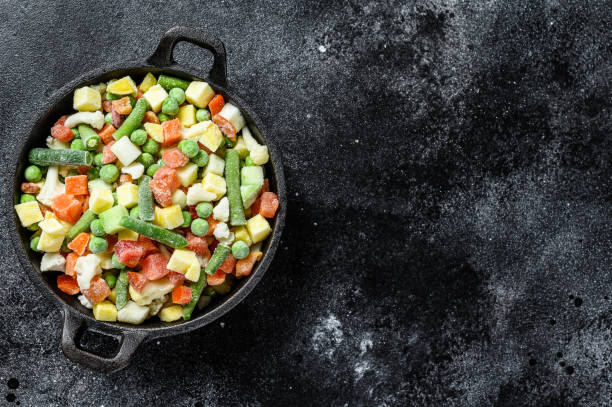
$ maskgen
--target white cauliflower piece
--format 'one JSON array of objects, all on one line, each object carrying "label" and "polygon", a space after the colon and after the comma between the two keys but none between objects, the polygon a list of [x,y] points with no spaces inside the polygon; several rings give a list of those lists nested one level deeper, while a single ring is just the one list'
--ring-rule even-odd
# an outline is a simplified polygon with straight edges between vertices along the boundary
[{"label": "white cauliflower piece", "polygon": [[70,144],[66,142],[59,141],[59,140],[49,135],[46,139],[46,144],[48,148],[55,150],[68,149],[70,148]]},{"label": "white cauliflower piece", "polygon": [[157,315],[163,306],[166,301],[168,300],[168,296],[166,294],[165,296],[159,299],[153,300],[151,304],[149,306],[149,311],[148,318]]},{"label": "white cauliflower piece", "polygon": [[70,115],[66,120],[64,125],[69,128],[73,128],[82,123],[87,124],[94,128],[99,130],[105,125],[104,116],[99,110],[94,112],[80,112]]},{"label": "white cauliflower piece", "polygon": [[75,265],[75,269],[77,276],[77,283],[81,290],[89,289],[91,280],[95,275],[103,273],[100,264],[100,259],[97,255],[93,254],[89,254],[86,256],[82,256],[78,258]]},{"label": "white cauliflower piece", "polygon": [[195,205],[200,202],[209,202],[213,201],[217,196],[213,193],[205,190],[201,184],[199,183],[193,185],[188,189],[187,196],[187,205],[192,206],[190,205]]},{"label": "white cauliflower piece", "polygon": [[143,164],[136,162],[122,168],[121,167],[121,172],[127,174],[131,176],[133,180],[139,179],[144,173],[145,169]]},{"label": "white cauliflower piece", "polygon": [[57,253],[45,253],[42,258],[40,267],[41,271],[56,271],[65,272],[65,263],[66,263],[65,259],[61,254]]},{"label": "white cauliflower piece", "polygon": [[93,304],[83,295],[79,295],[77,298],[83,306],[89,309],[93,309]]},{"label": "white cauliflower piece", "polygon": [[230,210],[229,205],[229,201],[227,197],[223,197],[217,204],[214,208],[212,214],[214,219],[218,220],[222,222],[227,222],[229,219],[229,212]]},{"label": "white cauliflower piece", "polygon": [[149,307],[136,304],[135,302],[130,300],[122,309],[118,310],[117,319],[120,322],[135,324],[141,324],[146,318],[149,312]]},{"label": "white cauliflower piece", "polygon": [[50,166],[47,171],[46,178],[42,188],[39,193],[36,197],[38,201],[47,206],[51,207],[53,204],[53,200],[59,195],[65,193],[65,188],[64,184],[59,181],[58,172],[58,166]]},{"label": "white cauliflower piece", "polygon": [[226,223],[225,222],[221,222],[216,225],[213,233],[216,239],[220,241],[220,240],[228,238],[230,233],[229,229]]},{"label": "white cauliflower piece", "polygon": [[231,246],[232,244],[235,240],[235,235],[233,232],[229,232],[228,236],[225,238],[218,239],[220,244],[226,245],[227,246]]}]

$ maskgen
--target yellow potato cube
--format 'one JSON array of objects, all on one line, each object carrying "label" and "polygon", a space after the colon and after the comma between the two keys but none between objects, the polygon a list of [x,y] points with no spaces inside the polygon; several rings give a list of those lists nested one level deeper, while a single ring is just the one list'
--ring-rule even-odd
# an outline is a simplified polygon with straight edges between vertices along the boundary
[{"label": "yellow potato cube", "polygon": [[244,226],[240,226],[231,229],[231,232],[233,232],[235,236],[236,241],[240,240],[247,244],[248,246],[252,246],[252,241],[246,227]]},{"label": "yellow potato cube", "polygon": [[177,116],[181,125],[182,126],[188,128],[196,123],[196,110],[194,105],[189,104],[179,108]]},{"label": "yellow potato cube", "polygon": [[173,205],[166,208],[155,207],[154,214],[154,221],[157,225],[167,229],[173,229],[178,227],[182,225],[184,221],[181,209],[179,205]]},{"label": "yellow potato cube", "polygon": [[196,262],[192,263],[189,267],[185,273],[185,278],[190,281],[194,282],[198,280],[200,276],[201,268],[199,263],[196,258]]},{"label": "yellow potato cube", "polygon": [[39,242],[37,246],[37,250],[44,252],[59,252],[63,242],[64,238],[64,234],[58,234],[54,235],[46,233],[47,232],[42,232],[40,236]]},{"label": "yellow potato cube", "polygon": [[137,87],[135,83],[129,75],[111,83],[107,87],[107,92],[109,92],[118,95],[130,95],[137,96]]},{"label": "yellow potato cube", "polygon": [[143,96],[147,101],[151,107],[154,112],[160,112],[163,101],[168,97],[168,93],[166,91],[162,86],[158,85],[154,85],[146,92],[145,92]]},{"label": "yellow potato cube", "polygon": [[96,320],[102,321],[115,322],[117,319],[117,309],[115,305],[109,301],[105,300],[93,306],[93,313]]},{"label": "yellow potato cube", "polygon": [[199,139],[200,143],[201,143],[213,152],[217,150],[224,140],[222,133],[217,125],[210,121],[200,122],[203,123],[207,123],[207,127]]},{"label": "yellow potato cube", "polygon": [[95,214],[99,214],[111,208],[114,204],[114,199],[111,190],[105,189],[92,189],[89,201],[89,207]]},{"label": "yellow potato cube", "polygon": [[240,135],[237,139],[236,144],[234,148],[238,152],[241,159],[243,160],[249,155],[249,151],[247,147],[243,137],[241,136]]},{"label": "yellow potato cube", "polygon": [[71,223],[58,219],[57,218],[55,214],[53,212],[49,211],[44,216],[45,220],[50,219],[54,219],[58,221],[62,226],[62,234],[66,235],[72,227],[73,226]]},{"label": "yellow potato cube", "polygon": [[121,185],[116,188],[118,204],[123,206],[127,208],[132,208],[138,204],[138,186],[130,182]]},{"label": "yellow potato cube", "polygon": [[177,170],[177,176],[179,181],[182,186],[187,187],[193,184],[197,178],[198,167],[195,163],[189,163]]},{"label": "yellow potato cube", "polygon": [[267,220],[260,214],[256,215],[256,216],[249,219],[246,226],[250,237],[253,243],[257,243],[264,240],[271,232],[271,228]]},{"label": "yellow potato cube", "polygon": [[145,123],[144,126],[145,130],[150,137],[154,140],[159,143],[161,143],[164,141],[163,128],[161,124],[149,123]]},{"label": "yellow potato cube", "polygon": [[187,197],[185,193],[181,189],[177,189],[171,196],[172,200],[172,204],[179,205],[183,210],[187,204]]},{"label": "yellow potato cube", "polygon": [[184,274],[196,263],[199,269],[199,263],[196,255],[193,251],[185,249],[175,249],[166,267],[167,269]]},{"label": "yellow potato cube", "polygon": [[37,201],[29,201],[31,202],[22,203],[14,206],[16,212],[21,222],[22,226],[26,227],[30,226],[35,223],[39,222],[43,220],[43,216]]},{"label": "yellow potato cube", "polygon": [[199,81],[192,81],[188,87],[185,92],[186,100],[199,108],[205,108],[215,95],[215,92],[208,83]]},{"label": "yellow potato cube", "polygon": [[73,98],[73,108],[78,111],[94,112],[98,110],[102,107],[102,100],[100,92],[97,90],[87,86],[75,90]]},{"label": "yellow potato cube", "polygon": [[146,92],[153,86],[157,84],[157,80],[153,74],[149,72],[146,75],[141,83],[139,87],[142,92]]},{"label": "yellow potato cube", "polygon": [[205,191],[213,193],[216,195],[216,200],[220,199],[226,192],[226,182],[224,178],[216,174],[212,173],[207,173],[202,181],[202,186]]},{"label": "yellow potato cube", "polygon": [[183,317],[183,308],[179,305],[173,305],[168,307],[162,308],[158,315],[161,321],[166,322],[171,322],[179,320]]},{"label": "yellow potato cube", "polygon": [[126,240],[137,241],[138,239],[139,234],[136,232],[129,229],[123,229],[118,232],[118,240]]},{"label": "yellow potato cube", "polygon": [[64,235],[64,229],[62,224],[55,218],[49,218],[40,222],[38,225],[42,230],[42,231],[52,235]]}]

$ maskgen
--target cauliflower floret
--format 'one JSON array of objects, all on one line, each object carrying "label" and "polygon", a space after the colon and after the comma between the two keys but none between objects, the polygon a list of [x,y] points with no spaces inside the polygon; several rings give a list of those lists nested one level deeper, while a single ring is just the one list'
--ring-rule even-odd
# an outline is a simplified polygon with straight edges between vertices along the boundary
[{"label": "cauliflower floret", "polygon": [[233,232],[229,232],[228,237],[219,239],[219,243],[230,247],[235,240],[235,235]]},{"label": "cauliflower floret", "polygon": [[57,253],[45,253],[42,258],[40,268],[42,272],[47,271],[56,271],[65,272],[65,263],[66,263],[65,259],[61,254]]},{"label": "cauliflower floret", "polygon": [[83,306],[89,309],[93,309],[93,304],[83,295],[79,295],[77,298]]},{"label": "cauliflower floret", "polygon": [[65,142],[60,141],[52,136],[48,136],[46,139],[46,144],[48,148],[55,150],[68,149],[70,148],[70,144]]},{"label": "cauliflower floret", "polygon": [[227,197],[223,197],[216,205],[213,210],[213,218],[222,222],[227,222],[229,219],[229,201]]},{"label": "cauliflower floret", "polygon": [[104,115],[99,110],[94,112],[80,112],[70,115],[66,120],[64,125],[69,128],[73,128],[82,123],[88,124],[92,127],[99,130],[104,126]]},{"label": "cauliflower floret", "polygon": [[133,180],[139,179],[143,174],[145,169],[143,164],[139,163],[133,163],[128,166],[121,168],[121,172],[127,174],[131,176]]},{"label": "cauliflower floret", "polygon": [[58,166],[50,166],[47,171],[46,178],[42,188],[39,193],[36,197],[38,201],[47,206],[51,207],[53,204],[53,200],[59,195],[65,193],[65,188],[64,184],[59,181],[58,172]]},{"label": "cauliflower floret", "polygon": [[100,266],[100,259],[97,255],[93,254],[88,254],[87,256],[83,256],[78,258],[75,265],[75,270],[77,274],[77,282],[81,290],[90,288],[90,283],[92,278],[96,275],[102,273],[102,270]]},{"label": "cauliflower floret", "polygon": [[229,229],[226,223],[225,222],[221,222],[216,225],[213,233],[216,239],[220,241],[220,240],[228,238],[230,233]]},{"label": "cauliflower floret", "polygon": [[139,305],[133,301],[129,301],[122,309],[118,310],[117,319],[120,322],[135,324],[141,324],[146,318],[149,312],[149,307]]},{"label": "cauliflower floret", "polygon": [[200,183],[192,185],[188,190],[187,195],[187,205],[191,206],[204,201],[208,202],[213,201],[217,196],[213,193],[205,190],[202,185]]},{"label": "cauliflower floret", "polygon": [[166,295],[161,298],[156,300],[153,300],[151,304],[147,307],[149,307],[149,311],[148,318],[157,315],[163,306],[166,301],[168,300],[168,296]]}]

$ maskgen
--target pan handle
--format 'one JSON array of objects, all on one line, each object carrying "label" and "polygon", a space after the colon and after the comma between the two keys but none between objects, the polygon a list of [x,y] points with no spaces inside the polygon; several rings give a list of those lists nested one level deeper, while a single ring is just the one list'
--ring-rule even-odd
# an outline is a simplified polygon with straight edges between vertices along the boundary
[{"label": "pan handle", "polygon": [[[62,334],[61,346],[64,353],[71,361],[82,365],[94,371],[102,373],[111,373],[123,369],[128,365],[131,358],[138,347],[147,337],[147,333],[127,332],[118,331],[115,333],[106,331],[102,329],[90,327],[85,324],[85,320],[77,313],[71,310],[63,308],[64,320],[64,324]],[[119,348],[117,352],[114,356],[109,358],[98,355],[82,349],[77,345],[81,336],[88,328],[94,331],[101,334],[115,337],[119,337]]]},{"label": "pan handle", "polygon": [[221,40],[214,36],[205,32],[193,28],[182,26],[175,26],[168,30],[162,37],[155,51],[147,61],[152,64],[160,66],[168,66],[174,64],[173,51],[178,42],[185,41],[202,47],[212,52],[214,59],[212,67],[208,75],[212,81],[224,87],[227,87],[227,67],[225,46]]}]

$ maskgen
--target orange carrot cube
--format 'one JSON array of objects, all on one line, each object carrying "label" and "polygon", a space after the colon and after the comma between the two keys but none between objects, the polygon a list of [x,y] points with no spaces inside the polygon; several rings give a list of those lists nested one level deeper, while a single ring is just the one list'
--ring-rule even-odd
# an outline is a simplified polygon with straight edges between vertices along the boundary
[{"label": "orange carrot cube", "polygon": [[88,195],[88,177],[85,175],[79,175],[77,176],[69,176],[65,178],[65,193],[72,195]]}]

